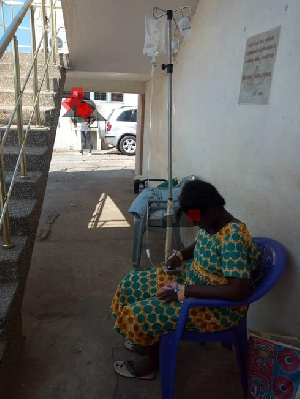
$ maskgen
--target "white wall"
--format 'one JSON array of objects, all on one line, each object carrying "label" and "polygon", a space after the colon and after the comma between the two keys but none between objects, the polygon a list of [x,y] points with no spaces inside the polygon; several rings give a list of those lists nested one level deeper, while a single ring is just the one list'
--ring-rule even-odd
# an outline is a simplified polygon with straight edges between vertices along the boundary
[{"label": "white wall", "polygon": [[[300,335],[299,302],[300,268],[299,204],[300,184],[299,138],[300,124],[299,112],[300,30],[300,4],[298,0],[269,0],[261,1],[229,0],[225,2],[220,0],[201,0],[192,21],[192,32],[190,40],[182,45],[174,63],[173,86],[173,149],[174,161],[173,176],[180,177],[194,173],[215,185],[227,201],[227,209],[237,217],[246,222],[252,236],[267,236],[278,240],[286,247],[288,254],[288,263],[284,274],[274,290],[250,309],[250,327],[260,330],[292,335]],[[269,30],[281,25],[281,33],[274,70],[269,105],[239,105],[238,101],[246,42],[249,37]],[[167,78],[155,79],[152,107],[153,112],[150,154],[150,176],[167,177]],[[143,162],[144,173],[147,174],[147,157],[151,85],[148,81],[146,90],[145,151]]]},{"label": "white wall", "polygon": [[56,134],[54,146],[54,151],[59,151],[80,150],[81,146],[81,139],[80,134],[78,134],[72,121],[71,118],[63,117],[66,112],[65,108],[61,107],[60,115],[58,125],[56,130]]}]

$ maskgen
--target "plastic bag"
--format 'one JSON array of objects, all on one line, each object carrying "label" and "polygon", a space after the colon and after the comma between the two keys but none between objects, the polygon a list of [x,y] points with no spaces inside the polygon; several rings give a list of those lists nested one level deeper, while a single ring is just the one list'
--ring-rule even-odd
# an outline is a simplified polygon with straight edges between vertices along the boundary
[{"label": "plastic bag", "polygon": [[177,40],[172,40],[172,46],[171,44],[172,49],[172,53],[175,54],[179,51],[179,41]]},{"label": "plastic bag", "polygon": [[190,21],[188,17],[183,17],[178,21],[178,25],[180,30],[180,32],[184,37],[186,40],[189,39],[191,32],[191,28]]},{"label": "plastic bag", "polygon": [[165,53],[165,27],[166,19],[162,18],[156,19],[152,17],[146,16],[145,19],[145,41],[143,50],[143,54],[150,56],[156,55],[159,53]]}]

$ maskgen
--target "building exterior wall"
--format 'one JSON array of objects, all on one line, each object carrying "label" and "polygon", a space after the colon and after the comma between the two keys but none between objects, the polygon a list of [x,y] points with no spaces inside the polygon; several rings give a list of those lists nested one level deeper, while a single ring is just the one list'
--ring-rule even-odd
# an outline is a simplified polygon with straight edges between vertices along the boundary
[{"label": "building exterior wall", "polygon": [[[299,132],[300,128],[299,108],[300,32],[300,4],[298,0],[265,0],[241,1],[201,0],[192,19],[192,30],[190,39],[182,44],[174,62],[173,91],[173,176],[180,177],[191,174],[195,174],[214,184],[226,199],[228,210],[246,223],[253,236],[267,236],[279,241],[287,248],[288,262],[283,276],[273,291],[250,308],[250,328],[290,335],[300,335],[299,302],[300,268],[299,202],[300,184]],[[246,43],[248,38],[272,29],[281,26],[281,30],[268,105],[238,104]],[[156,78],[153,85],[153,101],[150,107],[152,82],[147,82],[144,142],[144,155],[150,148],[150,157],[143,155],[143,174],[159,177],[167,177],[167,78]],[[150,109],[152,109],[151,131],[149,139],[149,121]]]}]

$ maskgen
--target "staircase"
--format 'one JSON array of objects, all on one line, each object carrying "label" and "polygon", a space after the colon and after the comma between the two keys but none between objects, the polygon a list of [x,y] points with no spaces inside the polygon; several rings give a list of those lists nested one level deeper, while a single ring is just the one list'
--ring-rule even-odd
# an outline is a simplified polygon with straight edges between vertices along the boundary
[{"label": "staircase", "polygon": [[[58,66],[49,66],[50,86],[50,92],[42,91],[40,97],[40,114],[42,127],[36,128],[34,118],[27,141],[26,150],[27,169],[29,178],[25,180],[18,178],[14,186],[9,206],[11,239],[14,245],[13,249],[3,249],[2,230],[0,237],[0,398],[4,397],[8,382],[13,380],[11,374],[20,356],[22,348],[22,326],[21,307],[37,229],[45,192],[59,114],[67,64],[66,57],[61,58]],[[12,56],[11,52],[6,52],[0,60],[0,132],[2,136],[15,104],[14,81],[12,70]],[[18,154],[18,138],[16,125],[11,130],[5,144],[4,153],[4,160],[7,190],[9,187]],[[30,79],[23,95],[23,121],[26,128],[32,108],[32,80]],[[21,85],[28,72],[31,61],[31,55],[27,53],[20,53]],[[39,81],[41,81],[43,66],[38,65]],[[42,55],[38,60],[42,61]],[[13,124],[18,123],[14,119]]]}]

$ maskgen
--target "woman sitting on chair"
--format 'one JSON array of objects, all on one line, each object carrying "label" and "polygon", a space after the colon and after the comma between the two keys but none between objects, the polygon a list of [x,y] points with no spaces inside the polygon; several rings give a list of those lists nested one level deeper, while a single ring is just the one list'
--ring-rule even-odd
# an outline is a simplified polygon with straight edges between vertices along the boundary
[{"label": "woman sitting on chair", "polygon": [[[180,206],[198,228],[196,240],[192,245],[178,252],[166,261],[170,273],[164,273],[161,267],[134,271],[125,276],[118,287],[112,302],[112,312],[116,319],[114,328],[126,338],[124,347],[145,356],[139,361],[117,361],[114,365],[115,371],[122,376],[149,379],[153,379],[158,365],[158,342],[160,336],[176,328],[182,302],[186,298],[209,298],[231,300],[242,300],[248,297],[251,291],[250,276],[260,258],[260,254],[245,225],[224,209],[225,201],[212,184],[199,180],[186,182],[180,196]],[[228,329],[239,324],[246,314],[247,306],[232,308],[191,308],[186,328],[190,331],[212,332]],[[180,267],[181,271],[172,274],[172,269]]]}]

